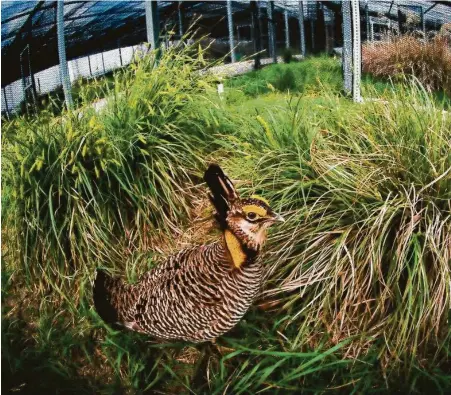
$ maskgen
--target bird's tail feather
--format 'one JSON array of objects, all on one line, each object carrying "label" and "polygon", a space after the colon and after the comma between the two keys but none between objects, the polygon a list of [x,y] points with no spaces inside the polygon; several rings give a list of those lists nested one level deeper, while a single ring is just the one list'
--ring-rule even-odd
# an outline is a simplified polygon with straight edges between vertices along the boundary
[{"label": "bird's tail feather", "polygon": [[113,302],[113,292],[121,285],[117,283],[121,280],[112,277],[105,271],[101,269],[97,269],[96,277],[94,282],[93,295],[95,309],[101,318],[107,323],[114,326],[118,321],[119,318],[117,309]]}]

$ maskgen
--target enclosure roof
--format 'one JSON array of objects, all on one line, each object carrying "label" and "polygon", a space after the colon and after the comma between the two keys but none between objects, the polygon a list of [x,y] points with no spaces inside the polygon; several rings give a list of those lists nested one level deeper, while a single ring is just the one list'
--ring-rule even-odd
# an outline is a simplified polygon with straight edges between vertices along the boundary
[{"label": "enclosure roof", "polygon": [[[144,17],[144,1],[89,1],[65,0],[64,12],[65,22],[65,33],[69,41],[79,41],[88,40],[95,35],[103,35],[108,29],[117,29],[126,24],[134,24],[135,20]],[[1,23],[2,53],[23,35],[32,29],[33,35],[44,38],[55,30],[55,12],[49,10],[55,10],[56,1],[1,1]],[[396,16],[397,8],[401,6],[420,6],[426,11],[426,19],[433,20],[438,20],[442,23],[451,22],[450,2],[442,1],[360,1],[361,5],[368,4],[369,11]],[[202,13],[205,18],[222,12],[225,7],[225,2],[206,2],[188,1],[183,3],[187,11]],[[288,0],[275,2],[276,7],[286,9],[293,13],[297,13],[299,8],[299,1]],[[164,12],[179,2],[159,1],[159,9]],[[248,1],[233,1],[235,7],[247,7]],[[265,8],[267,1],[261,1],[261,5]],[[304,7],[308,7],[308,2],[304,2]],[[340,1],[326,3],[340,3]]]},{"label": "enclosure roof", "polygon": [[[95,35],[102,36],[108,30],[117,29],[126,24],[136,26],[135,22],[145,16],[144,1],[90,1],[64,0],[64,12],[66,41],[81,41],[88,40]],[[1,1],[2,39],[2,55],[16,40],[20,40],[21,36],[30,32],[34,35],[44,38],[53,33],[56,28],[55,9],[57,1]],[[185,12],[191,13],[195,12],[201,14],[205,17],[213,16],[217,14],[223,15],[226,6],[225,2],[204,2],[190,1],[184,3]],[[158,9],[167,18],[178,7],[178,2],[170,1],[158,1]],[[234,2],[234,7],[239,9],[246,8],[244,1]],[[136,35],[136,31],[132,28],[129,34]],[[164,23],[165,19],[160,17]]]},{"label": "enclosure roof", "polygon": [[[123,46],[138,44],[147,40],[146,31],[144,1],[90,1],[64,0],[65,33],[67,58],[70,59]],[[34,58],[34,72],[58,64],[56,25],[56,1],[1,1],[1,36],[2,60],[9,65],[17,65],[24,49],[28,47]],[[360,1],[361,9],[365,9],[366,4],[371,15],[377,16],[381,14],[395,17],[399,7],[410,7],[421,6],[425,14],[426,22],[437,22],[441,24],[451,22],[451,4],[443,1]],[[187,17],[197,14],[205,19],[226,16],[226,2],[184,1],[182,6]],[[178,25],[177,12],[180,2],[168,1],[158,1],[161,27]],[[290,15],[298,16],[299,1],[275,1],[276,9],[287,10]],[[304,1],[304,12],[307,19],[316,17],[316,2]],[[17,69],[2,73],[2,86],[21,73]],[[233,11],[248,10],[250,1],[233,1]],[[322,2],[326,8],[341,7],[340,1]],[[260,1],[261,7],[265,8],[268,1]]]}]

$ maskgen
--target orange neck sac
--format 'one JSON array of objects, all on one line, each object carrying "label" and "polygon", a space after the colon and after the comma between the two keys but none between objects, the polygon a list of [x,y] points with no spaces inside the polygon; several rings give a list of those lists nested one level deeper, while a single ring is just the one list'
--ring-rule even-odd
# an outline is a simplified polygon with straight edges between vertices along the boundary
[{"label": "orange neck sac", "polygon": [[228,229],[224,231],[224,238],[226,247],[231,257],[233,264],[234,268],[241,268],[245,263],[253,260],[256,256],[258,252],[250,249],[243,245],[237,237]]}]

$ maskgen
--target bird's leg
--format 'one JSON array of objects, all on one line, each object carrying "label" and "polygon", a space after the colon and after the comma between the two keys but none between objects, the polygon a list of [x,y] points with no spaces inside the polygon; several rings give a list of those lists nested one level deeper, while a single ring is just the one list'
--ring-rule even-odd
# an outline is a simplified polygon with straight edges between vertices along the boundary
[{"label": "bird's leg", "polygon": [[235,351],[235,349],[223,346],[217,343],[217,338],[215,338],[210,340],[209,349],[211,353],[211,354],[215,354],[220,358],[221,358],[225,355],[229,354],[231,352]]}]

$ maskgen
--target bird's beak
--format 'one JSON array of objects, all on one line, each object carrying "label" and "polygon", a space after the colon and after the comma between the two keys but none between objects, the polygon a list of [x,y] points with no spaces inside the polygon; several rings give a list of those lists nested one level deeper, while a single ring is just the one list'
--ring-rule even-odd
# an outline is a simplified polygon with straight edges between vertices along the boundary
[{"label": "bird's beak", "polygon": [[275,213],[273,215],[273,221],[276,222],[285,222],[285,221],[284,217],[279,214]]}]

